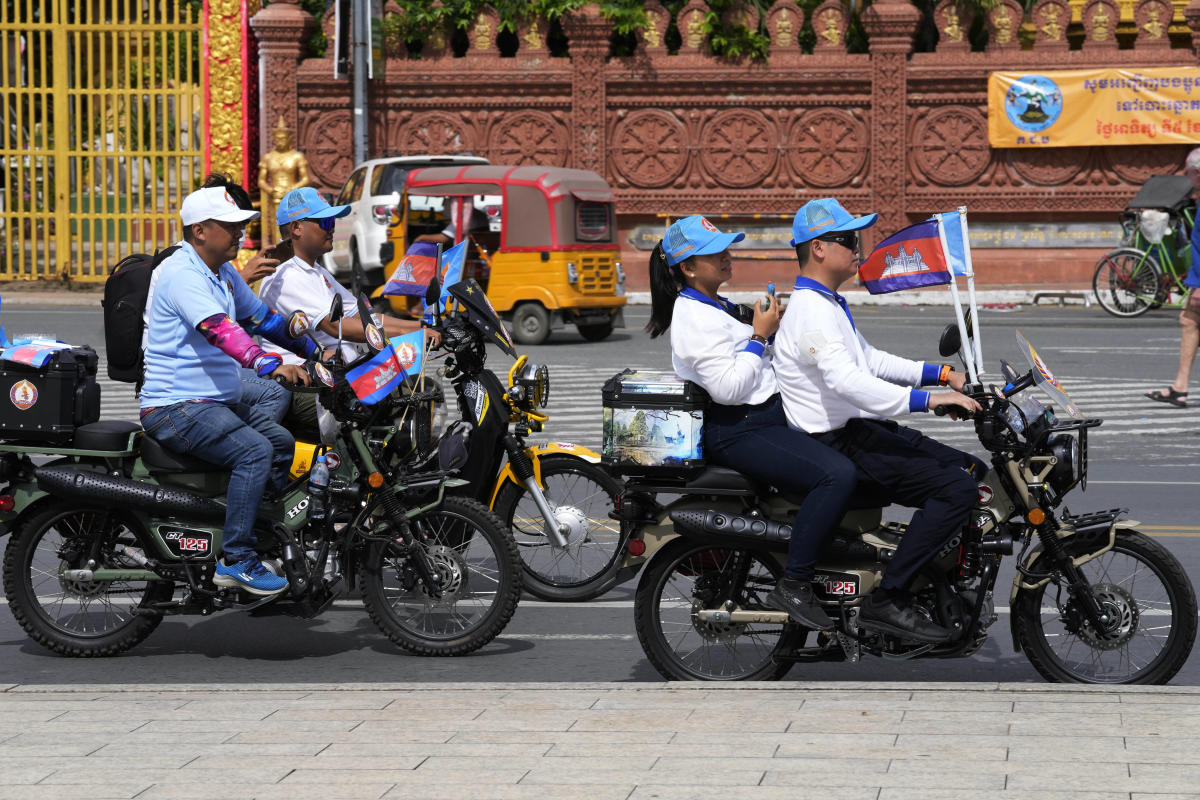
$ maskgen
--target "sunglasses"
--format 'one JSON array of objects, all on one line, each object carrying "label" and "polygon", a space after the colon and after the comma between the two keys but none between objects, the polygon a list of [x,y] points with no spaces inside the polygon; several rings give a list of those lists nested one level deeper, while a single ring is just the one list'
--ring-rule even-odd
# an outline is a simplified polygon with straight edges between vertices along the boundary
[{"label": "sunglasses", "polygon": [[857,252],[860,247],[860,241],[858,232],[854,231],[847,231],[822,235],[815,238],[822,241],[836,243],[853,252]]},{"label": "sunglasses", "polygon": [[318,225],[324,231],[332,231],[335,227],[335,218],[330,217],[326,218],[308,218],[304,220]]}]

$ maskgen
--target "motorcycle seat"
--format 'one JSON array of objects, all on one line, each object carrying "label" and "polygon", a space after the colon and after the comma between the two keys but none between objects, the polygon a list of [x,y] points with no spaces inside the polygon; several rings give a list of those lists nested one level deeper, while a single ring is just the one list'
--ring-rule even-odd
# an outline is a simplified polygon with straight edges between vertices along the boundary
[{"label": "motorcycle seat", "polygon": [[72,446],[76,449],[102,451],[124,451],[129,443],[130,435],[141,430],[141,426],[135,422],[112,420],[104,420],[80,426],[75,429]]},{"label": "motorcycle seat", "polygon": [[727,467],[713,465],[707,467],[697,476],[686,484],[684,491],[696,492],[708,490],[726,493],[738,493],[755,494],[765,490],[765,485],[737,471]]},{"label": "motorcycle seat", "polygon": [[221,471],[225,468],[189,455],[178,453],[168,449],[150,436],[146,436],[142,438],[141,457],[143,462],[151,473],[160,472],[208,472]]}]

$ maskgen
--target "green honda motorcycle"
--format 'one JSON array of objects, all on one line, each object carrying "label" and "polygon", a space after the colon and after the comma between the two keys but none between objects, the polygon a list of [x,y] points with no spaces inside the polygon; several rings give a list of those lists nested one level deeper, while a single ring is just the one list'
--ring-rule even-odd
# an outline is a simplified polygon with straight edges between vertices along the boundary
[{"label": "green honda motorcycle", "polygon": [[[78,657],[109,656],[127,650],[145,639],[167,615],[235,610],[311,618],[323,612],[338,597],[357,586],[367,613],[382,632],[405,651],[420,655],[464,655],[491,641],[513,616],[521,591],[521,561],[511,533],[485,505],[447,491],[467,483],[453,476],[466,452],[452,430],[428,456],[417,452],[399,419],[432,397],[394,391],[370,405],[359,398],[352,383],[356,368],[379,354],[369,353],[349,364],[307,364],[321,402],[339,422],[336,442],[325,450],[329,485],[310,491],[308,475],[297,479],[261,503],[255,528],[260,556],[267,568],[289,579],[286,590],[265,598],[213,583],[221,545],[228,471],[190,456],[167,450],[131,422],[100,421],[77,427],[68,447],[0,441],[0,524],[11,534],[3,558],[3,580],[10,611],[32,639],[59,654]],[[340,298],[330,312],[335,322],[342,314]]]}]

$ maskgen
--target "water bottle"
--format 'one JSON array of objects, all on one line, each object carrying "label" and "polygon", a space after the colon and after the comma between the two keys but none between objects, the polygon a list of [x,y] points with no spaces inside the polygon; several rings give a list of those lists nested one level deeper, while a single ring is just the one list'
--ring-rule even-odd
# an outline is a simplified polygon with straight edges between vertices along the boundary
[{"label": "water bottle", "polygon": [[315,458],[309,473],[308,491],[309,495],[309,519],[316,521],[324,520],[326,516],[326,501],[329,482],[329,471],[324,454],[319,454]]}]

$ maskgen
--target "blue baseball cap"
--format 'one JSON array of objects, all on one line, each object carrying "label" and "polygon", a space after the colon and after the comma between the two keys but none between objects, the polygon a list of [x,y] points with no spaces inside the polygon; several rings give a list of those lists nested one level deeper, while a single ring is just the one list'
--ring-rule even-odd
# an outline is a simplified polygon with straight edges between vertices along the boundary
[{"label": "blue baseball cap", "polygon": [[720,253],[729,248],[732,244],[746,238],[744,233],[723,233],[712,223],[701,215],[694,215],[673,223],[668,229],[664,238],[664,250],[668,264],[673,266],[693,256]]},{"label": "blue baseball cap", "polygon": [[793,235],[790,245],[794,247],[799,244],[807,242],[827,233],[843,231],[854,231],[869,227],[875,224],[878,215],[874,213],[860,217],[855,217],[845,210],[835,198],[820,198],[807,203],[798,210],[794,218],[792,227]]},{"label": "blue baseball cap", "polygon": [[282,226],[289,223],[306,219],[340,218],[349,214],[351,209],[349,205],[330,206],[313,187],[302,187],[288,192],[281,200],[276,213],[276,223]]}]

